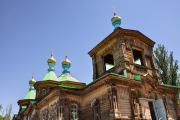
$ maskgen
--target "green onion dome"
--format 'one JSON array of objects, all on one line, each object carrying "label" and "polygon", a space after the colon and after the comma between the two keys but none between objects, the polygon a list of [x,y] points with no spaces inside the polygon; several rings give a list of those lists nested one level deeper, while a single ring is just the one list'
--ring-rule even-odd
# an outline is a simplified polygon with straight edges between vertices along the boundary
[{"label": "green onion dome", "polygon": [[71,89],[81,89],[85,87],[87,85],[83,83],[82,83],[77,79],[70,73],[71,63],[71,62],[67,57],[67,55],[64,60],[63,62],[62,60],[62,64],[61,62],[63,70],[61,75],[58,77],[58,81],[60,82],[60,86],[64,88]]},{"label": "green onion dome", "polygon": [[48,73],[44,76],[43,80],[55,80],[56,82],[57,78],[55,71],[56,59],[55,59],[53,54],[52,53],[50,58],[49,58],[47,62],[48,62],[49,69],[48,67]]},{"label": "green onion dome", "polygon": [[62,63],[63,72],[62,73],[58,78],[58,81],[62,82],[63,81],[79,82],[80,82],[80,81],[76,79],[76,78],[71,75],[70,70],[71,66],[71,62],[67,57],[67,55]]},{"label": "green onion dome", "polygon": [[34,87],[34,85],[36,82],[36,80],[34,78],[33,76],[31,80],[29,80],[29,89],[24,98],[25,99],[29,99],[34,100],[36,96],[36,91]]}]

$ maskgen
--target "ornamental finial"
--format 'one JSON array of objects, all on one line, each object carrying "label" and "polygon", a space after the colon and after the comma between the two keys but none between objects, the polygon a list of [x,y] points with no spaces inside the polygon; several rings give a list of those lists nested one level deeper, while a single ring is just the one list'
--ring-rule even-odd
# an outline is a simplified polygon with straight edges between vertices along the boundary
[{"label": "ornamental finial", "polygon": [[117,14],[114,10],[114,13],[112,14],[114,14],[111,20],[112,24],[114,27],[114,29],[119,28],[121,24],[121,17],[117,15]]},{"label": "ornamental finial", "polygon": [[56,69],[54,68],[56,63],[56,59],[54,58],[54,54],[52,52],[51,55],[47,62],[48,62],[48,67],[49,65],[48,71],[54,71]]},{"label": "ornamental finial", "polygon": [[71,65],[71,61],[69,60],[67,56],[66,55],[64,61],[62,61],[63,74],[64,73],[70,73],[69,68],[70,70]]},{"label": "ornamental finial", "polygon": [[51,63],[55,64],[56,63],[56,59],[54,57],[53,51],[51,54],[51,57],[49,58],[47,62],[49,63],[47,64]]},{"label": "ornamental finial", "polygon": [[36,83],[36,81],[34,77],[34,75],[33,75],[31,80],[29,80],[29,85],[32,86]]}]

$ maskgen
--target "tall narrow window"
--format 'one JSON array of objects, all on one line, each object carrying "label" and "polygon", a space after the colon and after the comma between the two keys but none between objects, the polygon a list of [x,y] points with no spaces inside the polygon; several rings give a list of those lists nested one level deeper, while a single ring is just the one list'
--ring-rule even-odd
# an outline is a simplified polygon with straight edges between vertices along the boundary
[{"label": "tall narrow window", "polygon": [[78,120],[78,105],[76,104],[71,104],[70,109],[70,116],[71,120]]},{"label": "tall narrow window", "polygon": [[109,54],[105,56],[104,55],[104,59],[105,71],[107,71],[112,68],[114,67],[114,62],[113,55]]},{"label": "tall narrow window", "polygon": [[144,65],[143,61],[142,52],[138,50],[136,50],[134,49],[133,51],[134,63],[140,65]]},{"label": "tall narrow window", "polygon": [[154,67],[153,63],[152,56],[146,56],[146,59],[147,67],[152,68]]},{"label": "tall narrow window", "polygon": [[63,105],[60,105],[59,108],[59,120],[63,120]]},{"label": "tall narrow window", "polygon": [[100,104],[99,100],[96,100],[93,106],[93,120],[100,120]]},{"label": "tall narrow window", "polygon": [[115,110],[118,109],[118,105],[117,96],[117,92],[114,88],[112,92],[113,93],[112,98],[113,96],[113,107]]}]

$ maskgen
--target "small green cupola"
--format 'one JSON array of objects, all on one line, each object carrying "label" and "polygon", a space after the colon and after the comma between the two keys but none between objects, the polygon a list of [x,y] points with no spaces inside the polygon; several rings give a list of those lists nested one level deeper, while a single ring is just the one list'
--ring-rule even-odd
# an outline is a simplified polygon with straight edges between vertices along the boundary
[{"label": "small green cupola", "polygon": [[85,85],[86,84],[82,83],[74,77],[71,75],[70,70],[71,66],[71,62],[67,57],[67,55],[62,63],[62,66],[63,70],[61,75],[58,77],[58,81],[60,82],[62,87],[70,88],[74,88],[79,89],[84,87]]},{"label": "small green cupola", "polygon": [[80,81],[73,77],[70,72],[71,65],[71,61],[67,58],[67,55],[64,60],[63,62],[62,60],[62,66],[63,70],[62,74],[58,77],[58,81],[61,81],[59,82],[64,81],[69,81],[76,82],[80,82]]},{"label": "small green cupola", "polygon": [[33,76],[31,80],[29,80],[29,90],[26,94],[24,98],[25,99],[29,99],[34,100],[36,96],[36,91],[34,87],[34,85],[36,82],[36,81]]},{"label": "small green cupola", "polygon": [[57,76],[55,72],[56,59],[55,59],[53,54],[51,54],[51,56],[48,60],[47,62],[49,67],[48,69],[48,73],[44,76],[43,80],[45,81],[46,80],[53,80],[57,81]]},{"label": "small green cupola", "polygon": [[120,28],[121,22],[121,17],[116,14],[116,12],[114,12],[114,15],[111,20],[112,24],[114,27],[114,29]]}]

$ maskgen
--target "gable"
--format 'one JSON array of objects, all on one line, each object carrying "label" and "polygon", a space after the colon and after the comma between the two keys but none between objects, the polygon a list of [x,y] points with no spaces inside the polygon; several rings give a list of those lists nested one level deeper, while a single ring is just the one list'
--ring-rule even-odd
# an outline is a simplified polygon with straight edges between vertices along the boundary
[{"label": "gable", "polygon": [[108,36],[102,41],[91,50],[88,54],[91,56],[92,56],[104,46],[108,45],[113,39],[114,38],[120,35],[129,36],[137,38],[144,43],[148,45],[153,47],[155,43],[155,42],[146,36],[142,33],[136,30],[125,29],[121,28],[118,28],[116,29]]}]

